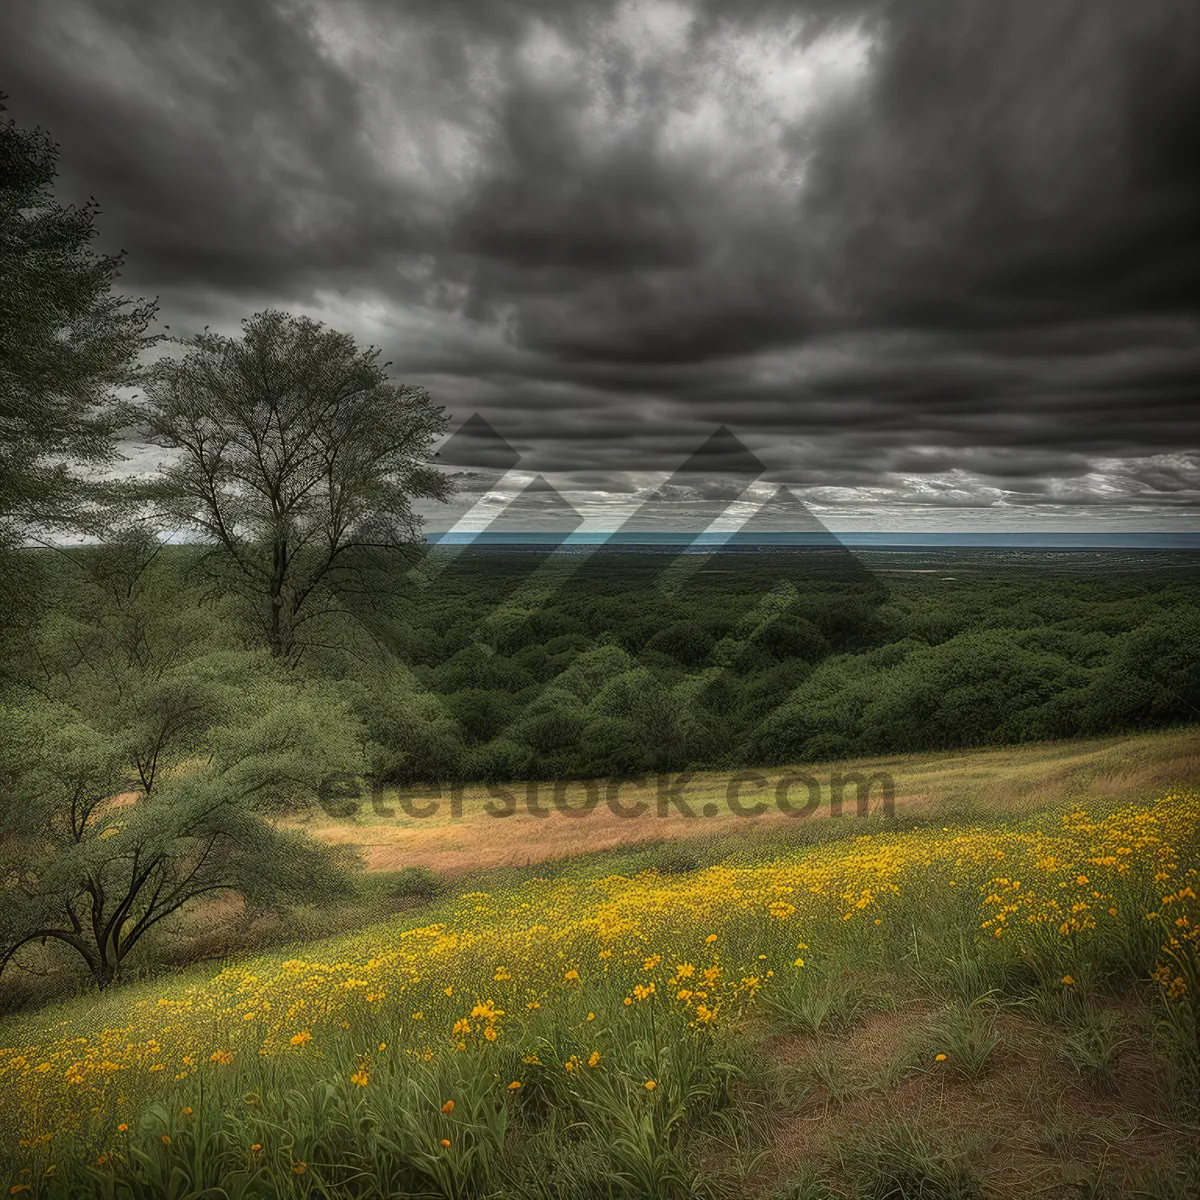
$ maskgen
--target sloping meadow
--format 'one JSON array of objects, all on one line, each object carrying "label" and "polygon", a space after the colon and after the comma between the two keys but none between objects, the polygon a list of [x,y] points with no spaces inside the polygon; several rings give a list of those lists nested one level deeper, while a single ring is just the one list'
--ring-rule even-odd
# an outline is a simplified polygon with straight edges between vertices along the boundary
[{"label": "sloping meadow", "polygon": [[439,921],[412,928],[399,921],[311,945],[302,956],[265,956],[166,981],[118,987],[0,1031],[0,1142],[12,1189],[47,1195],[107,1194],[123,1179],[133,1195],[197,1194],[207,1187],[243,1195],[306,1194],[313,1185],[337,1195],[501,1195],[526,1165],[567,1139],[573,1155],[629,1195],[671,1195],[698,1186],[681,1149],[689,1126],[727,1105],[741,1076],[736,1046],[773,1015],[806,1012],[838,981],[852,990],[879,978],[933,991],[968,973],[976,994],[1037,997],[1050,1007],[1095,991],[1153,988],[1165,1020],[1189,1046],[1196,1036],[1200,795],[1175,791],[1151,803],[1054,813],[1016,824],[934,827],[853,837],[787,851],[770,859],[668,873],[530,879],[501,891],[466,893],[433,911]]}]

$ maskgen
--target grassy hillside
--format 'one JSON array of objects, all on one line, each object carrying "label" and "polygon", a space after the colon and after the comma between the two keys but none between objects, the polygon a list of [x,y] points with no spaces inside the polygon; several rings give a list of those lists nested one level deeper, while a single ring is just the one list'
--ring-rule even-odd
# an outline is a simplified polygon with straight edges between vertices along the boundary
[{"label": "grassy hillside", "polygon": [[877,821],[824,821],[790,847],[777,838],[726,841],[704,861],[666,857],[648,871],[604,855],[470,884],[414,913],[337,938],[119,990],[0,1027],[0,1127],[10,1187],[40,1195],[227,1195],[521,1197],[1126,1195],[1193,1196],[1200,1055],[1197,1045],[1200,795],[1177,789],[1140,803],[1097,799],[1003,821],[938,817],[896,828]]},{"label": "grassy hillside", "polygon": [[[533,785],[533,803],[549,816],[531,813],[531,784],[389,787],[351,802],[353,814],[334,817],[316,805],[302,823],[314,837],[358,848],[369,871],[388,871],[417,866],[454,874],[502,866],[520,865],[649,842],[794,835],[807,826],[831,819],[831,782],[859,775],[870,781],[886,775],[894,785],[893,809],[898,818],[1020,815],[1045,805],[1089,798],[1128,799],[1142,797],[1200,780],[1200,727],[1190,726],[1160,732],[1033,743],[999,748],[884,756],[760,769],[739,787],[735,802],[746,812],[761,804],[766,811],[750,816],[731,811],[729,783],[735,772],[696,771],[660,777],[653,774],[621,781],[615,799],[628,811],[643,806],[640,816],[619,816],[607,803],[609,781],[594,781],[596,806],[584,815],[580,810],[589,800],[587,784],[558,785],[547,779]],[[800,771],[822,787],[813,809],[798,817],[783,814],[775,803],[779,780]],[[857,788],[850,782],[843,789],[843,820],[856,820]],[[883,793],[878,781],[867,792],[870,812],[880,813]],[[796,784],[788,791],[796,807],[805,806],[811,794]],[[678,796],[660,811],[660,792],[666,788]],[[507,817],[490,817],[488,809],[514,809]],[[556,799],[571,812],[566,815],[555,807]],[[433,805],[427,816],[413,816]]]},{"label": "grassy hillside", "polygon": [[[317,803],[303,816],[283,820],[322,841],[352,848],[366,866],[349,896],[337,902],[296,907],[279,915],[248,916],[236,897],[201,901],[183,910],[148,946],[129,974],[177,969],[194,962],[355,929],[411,909],[450,886],[494,888],[496,879],[537,870],[637,872],[664,862],[703,865],[746,850],[766,855],[810,839],[864,833],[851,784],[844,791],[842,820],[831,821],[829,784],[834,775],[874,777],[885,772],[895,782],[894,823],[1012,817],[1077,800],[1139,800],[1193,784],[1200,776],[1200,728],[1188,727],[1154,733],[1031,744],[1004,748],[918,754],[805,765],[802,770],[822,785],[819,805],[803,816],[784,816],[775,805],[777,782],[796,768],[764,768],[765,789],[747,783],[739,792],[743,806],[767,803],[762,815],[740,816],[729,811],[728,772],[692,772],[680,794],[690,818],[674,803],[659,817],[657,777],[622,782],[617,798],[626,806],[646,805],[642,816],[619,818],[605,804],[607,784],[600,782],[598,807],[585,817],[566,817],[554,808],[555,782],[537,784],[537,802],[550,816],[532,816],[527,809],[529,785],[459,785],[455,790],[462,816],[454,818],[451,788],[420,787],[408,793],[415,810],[436,801],[440,808],[423,820],[406,815],[395,787],[359,798],[354,816],[330,817]],[[86,985],[80,964],[50,947],[26,954],[36,973],[9,971],[0,982],[0,1011],[25,1010]],[[492,791],[514,794],[517,810],[505,818],[489,817],[485,806],[499,803]],[[880,788],[874,784],[868,796],[872,824],[883,819]],[[562,795],[567,805],[578,806],[586,796],[585,784],[571,784]],[[808,798],[806,789],[793,788],[797,806]],[[703,815],[706,804],[717,808],[713,816]]]}]

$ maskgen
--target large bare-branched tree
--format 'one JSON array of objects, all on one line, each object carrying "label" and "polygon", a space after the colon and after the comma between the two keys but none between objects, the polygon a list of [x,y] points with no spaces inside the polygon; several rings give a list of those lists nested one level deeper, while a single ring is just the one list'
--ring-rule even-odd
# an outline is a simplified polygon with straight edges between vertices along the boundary
[{"label": "large bare-branched tree", "polygon": [[187,353],[161,362],[147,386],[146,418],[154,441],[176,455],[164,468],[156,493],[166,512],[212,544],[209,560],[226,586],[245,602],[271,653],[294,663],[309,646],[330,644],[332,613],[363,612],[395,583],[394,569],[420,546],[420,522],[411,505],[416,498],[446,499],[451,485],[431,463],[432,444],[445,427],[445,418],[424,390],[391,383],[375,348],[358,349],[353,338],[305,317],[267,310],[244,321],[241,338],[228,338],[207,331],[181,342]]}]

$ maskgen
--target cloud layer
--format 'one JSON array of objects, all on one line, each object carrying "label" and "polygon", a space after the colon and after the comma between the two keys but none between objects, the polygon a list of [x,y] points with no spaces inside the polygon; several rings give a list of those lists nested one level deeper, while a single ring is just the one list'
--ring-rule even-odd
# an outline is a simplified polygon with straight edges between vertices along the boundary
[{"label": "cloud layer", "polygon": [[655,0],[435,3],[130,0],[9,0],[0,70],[12,117],[46,126],[60,142],[64,199],[99,198],[104,249],[127,249],[126,289],[159,294],[171,330],[226,329],[266,305],[308,312],[382,347],[403,380],[426,385],[458,423],[478,411],[581,512],[648,492],[724,423],[763,461],[765,484],[789,483],[831,524],[1051,520],[1081,528],[1099,522],[1200,528],[1200,442],[1194,410],[1200,367],[1200,135],[1200,17],[1192,0],[1046,0],[915,0],[778,3]]}]

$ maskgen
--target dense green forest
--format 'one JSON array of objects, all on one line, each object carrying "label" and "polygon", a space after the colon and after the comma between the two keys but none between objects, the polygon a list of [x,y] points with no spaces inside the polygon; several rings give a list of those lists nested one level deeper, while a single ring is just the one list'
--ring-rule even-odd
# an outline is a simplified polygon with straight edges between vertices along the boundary
[{"label": "dense green forest", "polygon": [[1070,736],[1194,719],[1200,712],[1200,580],[1184,558],[1176,566],[1142,567],[1086,556],[1069,571],[1052,556],[998,555],[983,570],[972,565],[972,551],[950,552],[941,570],[813,571],[808,550],[713,554],[677,592],[663,588],[664,555],[594,554],[583,568],[550,569],[522,600],[495,603],[508,581],[529,572],[520,555],[475,554],[399,627],[400,651],[412,665],[412,685],[438,698],[411,738],[410,701],[382,722],[385,706],[363,712],[378,746],[375,769],[390,776],[548,777],[796,761]]},{"label": "dense green forest", "polygon": [[10,641],[5,673],[41,694],[89,709],[101,729],[149,719],[163,723],[164,761],[201,745],[214,679],[275,678],[279,701],[292,708],[317,706],[325,733],[339,724],[347,750],[340,758],[387,782],[599,777],[744,764],[764,765],[1084,735],[1194,721],[1200,712],[1200,578],[1193,555],[960,550],[846,553],[808,548],[699,554],[428,549],[420,560],[397,569],[380,602],[322,613],[299,660],[289,667],[265,654],[234,598],[214,590],[203,570],[203,550],[134,540],[106,548],[34,552],[40,617]]}]

